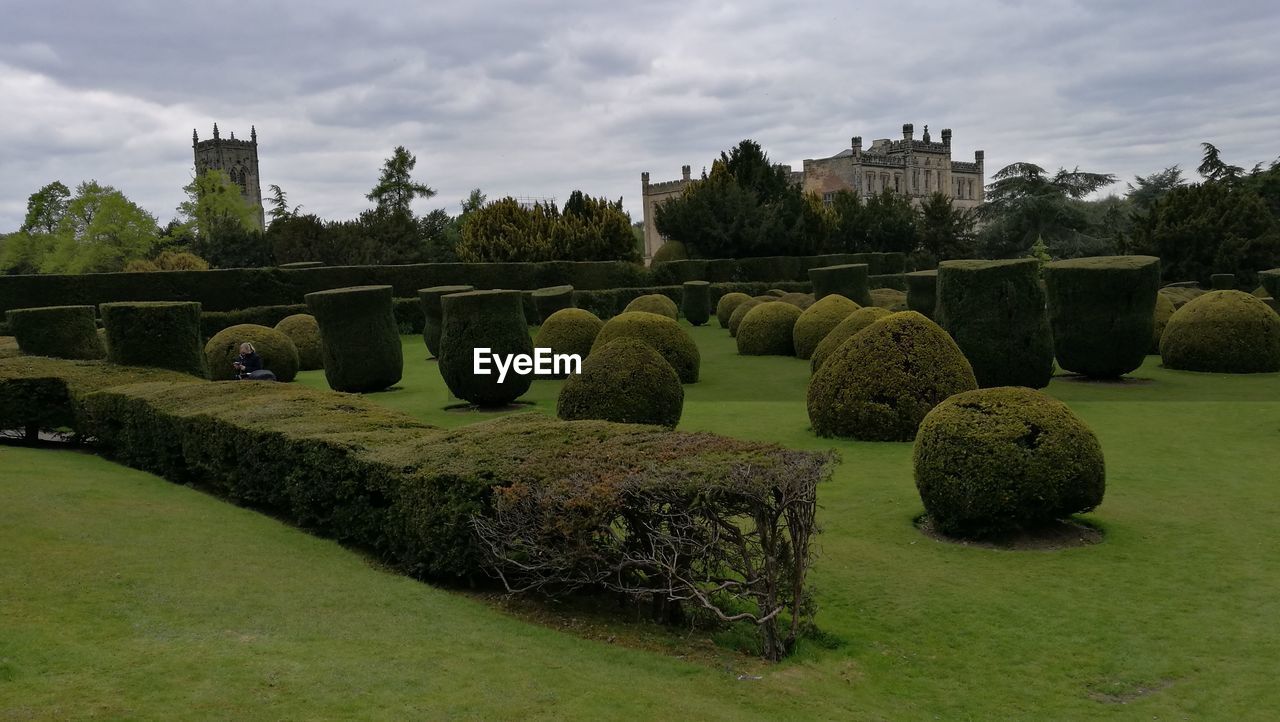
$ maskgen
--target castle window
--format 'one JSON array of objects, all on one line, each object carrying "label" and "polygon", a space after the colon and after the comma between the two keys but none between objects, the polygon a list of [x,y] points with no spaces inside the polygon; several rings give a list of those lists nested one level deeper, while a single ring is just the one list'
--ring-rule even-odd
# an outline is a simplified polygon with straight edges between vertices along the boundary
[{"label": "castle window", "polygon": [[832,205],[835,197],[835,192],[827,192],[823,194],[823,204],[828,206]]}]

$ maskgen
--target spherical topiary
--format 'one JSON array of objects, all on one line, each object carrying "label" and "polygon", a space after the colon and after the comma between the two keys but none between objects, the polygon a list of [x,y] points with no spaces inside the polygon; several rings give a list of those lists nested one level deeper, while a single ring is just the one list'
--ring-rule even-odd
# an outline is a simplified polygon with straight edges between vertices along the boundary
[{"label": "spherical topiary", "polygon": [[102,359],[107,353],[98,336],[93,306],[80,306],[62,306],[18,309],[8,310],[7,317],[11,332],[23,354],[70,359]]},{"label": "spherical topiary", "polygon": [[1105,469],[1102,451],[1096,436],[1065,404],[1041,392],[1021,387],[998,387],[957,394],[939,404],[920,424],[913,455],[915,482],[925,508],[936,529],[948,535],[976,538],[996,536],[1044,525],[1095,508],[1102,500],[1105,489]]},{"label": "spherical topiary", "polygon": [[467,292],[475,290],[473,286],[467,285],[449,285],[421,289],[417,290],[424,317],[424,329],[423,333],[424,341],[430,355],[438,358],[443,315],[440,299],[446,295]]},{"label": "spherical topiary", "polygon": [[624,309],[624,313],[631,312],[647,312],[662,315],[674,320],[678,320],[678,308],[673,300],[662,294],[646,294],[633,299]]},{"label": "spherical topiary", "polygon": [[206,361],[200,331],[201,304],[197,302],[114,302],[101,304],[99,309],[107,334],[107,360],[117,364],[166,368],[202,377],[207,377]]},{"label": "spherical topiary", "polygon": [[505,406],[529,390],[533,379],[532,373],[518,373],[512,367],[501,380],[495,364],[490,361],[488,374],[475,374],[475,348],[488,348],[491,355],[502,357],[520,355],[533,356],[533,345],[525,319],[520,291],[487,290],[452,294],[442,297],[443,323],[440,345],[439,367],[442,377],[453,395],[478,406],[487,407]]},{"label": "spherical topiary", "polygon": [[[574,354],[585,360],[590,353],[595,339],[604,324],[596,315],[586,310],[574,308],[566,308],[555,312],[545,320],[536,333],[533,343],[535,348],[549,348],[553,354]],[[552,377],[564,377],[558,374]]]},{"label": "spherical topiary", "polygon": [[831,355],[847,340],[864,328],[894,312],[876,306],[869,306],[855,310],[849,314],[824,336],[811,354],[811,373],[815,373]]},{"label": "spherical topiary", "polygon": [[808,274],[813,286],[815,299],[820,299],[831,294],[841,295],[861,306],[872,305],[868,282],[869,264],[845,264],[841,265],[809,269]]},{"label": "spherical topiary", "polygon": [[700,326],[706,323],[710,316],[710,282],[699,280],[685,281],[682,286],[682,301],[681,308],[686,319],[694,326]]},{"label": "spherical topiary", "polygon": [[689,257],[686,245],[681,242],[668,240],[661,245],[654,253],[651,260],[651,264],[670,261],[687,260]]},{"label": "spherical topiary", "polygon": [[251,343],[263,362],[263,369],[271,371],[279,382],[293,381],[299,369],[299,353],[293,341],[284,333],[269,327],[251,324],[237,324],[224,329],[213,336],[205,345],[204,351],[211,380],[231,380],[237,378],[238,373],[232,364],[236,361],[240,353],[240,345],[246,342]]},{"label": "spherical topiary", "polygon": [[1131,372],[1141,366],[1150,348],[1154,322],[1155,304],[1160,282],[1160,259],[1150,256],[1106,256],[1073,259],[1048,263],[1043,270],[1048,299],[1048,308],[1056,357],[1062,369],[1095,378],[1115,378]]},{"label": "spherical topiary", "polygon": [[907,303],[908,309],[921,313],[933,320],[936,315],[937,296],[936,291],[938,273],[936,269],[912,272],[904,275],[907,285]]},{"label": "spherical topiary", "polygon": [[403,372],[403,355],[398,325],[394,316],[392,287],[384,285],[351,287],[309,293],[303,296],[320,329],[323,367],[329,387],[337,391],[360,393],[378,391],[388,388],[400,380]]},{"label": "spherical topiary", "polygon": [[1175,310],[1174,304],[1166,294],[1157,292],[1153,315],[1153,336],[1147,353],[1158,354],[1160,340],[1167,325]]},{"label": "spherical topiary", "polygon": [[769,301],[764,301],[758,298],[752,298],[738,304],[734,309],[730,316],[728,326],[731,337],[736,337],[740,327],[741,321],[750,310],[763,303],[770,302],[776,302],[776,297],[769,297]]},{"label": "spherical topiary", "polygon": [[1234,290],[1236,287],[1235,275],[1230,273],[1220,273],[1218,274],[1211,274],[1210,279],[1211,288],[1214,290]]},{"label": "spherical topiary", "polygon": [[872,299],[872,305],[884,308],[893,312],[908,310],[907,295],[905,292],[895,289],[887,288],[877,288],[870,291]]},{"label": "spherical topiary", "polygon": [[1160,352],[1165,367],[1182,370],[1225,373],[1251,373],[1280,371],[1280,316],[1262,301],[1248,293],[1227,290],[1209,292],[1189,302],[1172,315],[1161,339]]},{"label": "spherical topiary", "polygon": [[640,311],[642,312],[625,312],[607,321],[598,334],[592,348],[592,353],[607,343],[618,338],[634,338],[646,343],[656,350],[675,370],[682,383],[694,383],[698,380],[700,367],[700,354],[696,345],[690,337],[675,320],[663,315]]},{"label": "spherical topiary", "polygon": [[731,292],[721,296],[717,303],[716,310],[716,315],[719,323],[722,328],[728,328],[730,318],[737,306],[742,303],[752,299],[747,294],[739,292]]},{"label": "spherical topiary", "polygon": [[860,308],[858,304],[838,294],[829,294],[818,300],[800,315],[793,327],[793,340],[795,355],[802,359],[810,359],[819,343],[847,316]]},{"label": "spherical topiary", "polygon": [[767,303],[763,303],[751,309],[741,320],[736,337],[738,353],[742,355],[776,355],[791,356],[795,354],[793,339],[794,325],[801,315],[800,309],[795,305],[781,301]]},{"label": "spherical topiary", "polygon": [[792,292],[776,298],[776,301],[790,304],[803,311],[812,305],[815,301],[813,295],[804,293]]},{"label": "spherical topiary", "polygon": [[574,307],[573,293],[574,289],[572,285],[562,285],[534,290],[531,294],[539,319],[540,323],[559,310]]},{"label": "spherical topiary", "polygon": [[624,423],[654,424],[673,428],[678,424],[682,411],[684,394],[680,379],[669,363],[647,343],[635,338],[617,338],[596,349],[583,364],[582,373],[571,375],[562,388],[557,403],[557,415],[564,420],[594,419]]},{"label": "spherical topiary", "polygon": [[307,314],[294,314],[283,319],[276,324],[275,329],[289,337],[296,347],[299,359],[299,370],[314,370],[323,368],[323,355],[322,351],[319,326],[314,316]]},{"label": "spherical topiary", "polygon": [[913,439],[920,422],[931,409],[949,396],[978,387],[971,366],[952,339],[936,324],[916,312],[907,311],[892,314],[868,326],[844,342],[812,376],[807,399],[808,413],[814,431],[821,436],[834,436],[873,441],[905,441]]}]

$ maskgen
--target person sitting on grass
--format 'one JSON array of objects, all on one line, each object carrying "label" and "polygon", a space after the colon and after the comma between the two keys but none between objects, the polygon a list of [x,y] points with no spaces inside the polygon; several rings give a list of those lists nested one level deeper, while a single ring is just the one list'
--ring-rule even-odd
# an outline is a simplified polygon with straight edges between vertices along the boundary
[{"label": "person sitting on grass", "polygon": [[256,351],[252,343],[244,342],[239,346],[240,353],[233,366],[237,372],[238,380],[274,380],[274,375],[269,371],[264,370],[261,356]]}]

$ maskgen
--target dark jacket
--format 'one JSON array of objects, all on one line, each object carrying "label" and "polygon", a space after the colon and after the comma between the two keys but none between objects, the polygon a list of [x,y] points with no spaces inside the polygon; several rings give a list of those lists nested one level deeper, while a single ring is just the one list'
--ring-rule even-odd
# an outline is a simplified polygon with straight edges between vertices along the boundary
[{"label": "dark jacket", "polygon": [[239,354],[237,361],[244,366],[239,372],[241,376],[257,371],[262,370],[263,366],[262,360],[259,354],[254,352],[249,354]]}]

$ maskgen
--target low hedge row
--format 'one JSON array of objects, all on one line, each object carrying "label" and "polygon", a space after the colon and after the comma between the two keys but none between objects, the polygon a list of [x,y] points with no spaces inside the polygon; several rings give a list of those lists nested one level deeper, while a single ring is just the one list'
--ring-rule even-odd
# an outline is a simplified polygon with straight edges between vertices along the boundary
[{"label": "low hedge row", "polygon": [[808,281],[808,270],[814,268],[850,264],[868,264],[868,275],[904,274],[906,259],[903,253],[891,252],[887,253],[861,253],[808,256],[780,256],[733,259],[695,259],[668,261],[655,261],[650,271],[651,283],[658,285],[678,284],[691,280],[705,280],[714,283],[768,281]]}]

